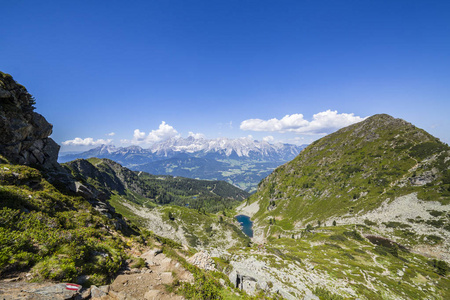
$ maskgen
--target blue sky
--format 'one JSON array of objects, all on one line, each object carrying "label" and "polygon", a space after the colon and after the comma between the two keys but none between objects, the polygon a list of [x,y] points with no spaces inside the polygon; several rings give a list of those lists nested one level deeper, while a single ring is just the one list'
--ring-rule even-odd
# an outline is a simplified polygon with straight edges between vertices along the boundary
[{"label": "blue sky", "polygon": [[53,137],[59,144],[68,141],[62,150],[79,150],[93,147],[103,139],[119,146],[134,143],[146,144],[174,135],[202,134],[208,138],[252,136],[257,139],[298,143],[308,143],[339,127],[377,113],[387,113],[406,120],[438,137],[445,142],[450,142],[450,1],[232,1],[18,1],[3,1],[0,23],[0,70],[9,73],[37,98],[37,112],[43,114],[54,126]]}]

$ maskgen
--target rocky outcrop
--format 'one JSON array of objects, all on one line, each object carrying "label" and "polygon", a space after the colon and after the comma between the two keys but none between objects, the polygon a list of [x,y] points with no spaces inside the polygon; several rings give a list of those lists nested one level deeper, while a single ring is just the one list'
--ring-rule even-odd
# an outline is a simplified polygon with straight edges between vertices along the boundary
[{"label": "rocky outcrop", "polygon": [[41,115],[33,111],[34,99],[23,86],[19,84],[8,74],[0,72],[0,154],[13,163],[44,167],[50,169],[58,167],[57,160],[59,149],[60,147],[49,137],[52,132],[52,125]]},{"label": "rocky outcrop", "polygon": [[116,191],[120,194],[125,194],[125,190],[128,189],[140,195],[146,195],[146,191],[139,185],[139,178],[134,172],[109,159],[102,159],[95,165],[87,160],[83,159],[79,159],[63,164],[63,167],[74,176],[77,180],[86,181],[89,179],[93,180],[98,183],[96,186],[97,190],[101,191],[105,195],[105,199],[111,197],[111,191]]},{"label": "rocky outcrop", "polygon": [[[57,161],[60,146],[48,136],[51,136],[53,126],[41,115],[34,111],[35,100],[25,87],[19,84],[13,79],[11,75],[0,72],[0,154],[12,163],[27,165],[45,170],[44,174],[47,180],[60,186],[77,193],[90,201],[94,208],[110,218],[115,214],[114,210],[109,204],[102,202],[110,196],[85,182],[83,183],[77,181],[72,175],[59,165]],[[118,217],[116,227],[123,228],[127,224],[120,218]]]},{"label": "rocky outcrop", "polygon": [[214,264],[214,262],[208,252],[207,252],[203,250],[199,252],[198,252],[188,259],[187,261],[192,264],[202,269],[209,271],[214,271],[216,270]]}]

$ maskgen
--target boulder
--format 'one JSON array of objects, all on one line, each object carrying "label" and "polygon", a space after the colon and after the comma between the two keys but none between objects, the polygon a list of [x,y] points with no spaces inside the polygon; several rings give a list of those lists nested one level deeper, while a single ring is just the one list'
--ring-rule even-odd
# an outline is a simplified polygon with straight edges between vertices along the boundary
[{"label": "boulder", "polygon": [[102,286],[98,287],[94,285],[92,286],[91,287],[91,297],[94,298],[100,298],[107,295],[109,291],[109,286]]},{"label": "boulder", "polygon": [[145,293],[144,298],[144,299],[149,300],[155,300],[160,299],[161,290],[160,292],[160,290],[149,290],[149,291]]},{"label": "boulder", "polygon": [[32,295],[33,299],[72,299],[76,297],[79,293],[81,289],[81,286],[73,284],[59,283],[60,284],[55,284],[48,286],[42,287],[35,289],[31,287],[27,289],[24,289],[24,291]]}]

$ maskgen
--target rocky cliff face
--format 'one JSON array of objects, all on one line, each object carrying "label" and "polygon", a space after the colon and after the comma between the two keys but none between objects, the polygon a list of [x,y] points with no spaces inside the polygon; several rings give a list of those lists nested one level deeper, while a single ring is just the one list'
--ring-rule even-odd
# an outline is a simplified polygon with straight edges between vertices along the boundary
[{"label": "rocky cliff face", "polygon": [[8,74],[0,72],[0,154],[2,155],[13,163],[37,166],[41,166],[47,169],[57,168],[57,158],[59,150],[59,146],[49,137],[52,132],[52,125],[41,115],[33,111],[34,99],[23,86],[19,84]]}]

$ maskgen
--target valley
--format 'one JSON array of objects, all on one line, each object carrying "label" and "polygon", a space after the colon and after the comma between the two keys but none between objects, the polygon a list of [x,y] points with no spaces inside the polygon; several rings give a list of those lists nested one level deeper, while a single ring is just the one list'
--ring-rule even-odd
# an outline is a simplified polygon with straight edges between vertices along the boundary
[{"label": "valley", "polygon": [[[152,150],[135,147],[128,149],[103,146],[85,156],[58,164],[59,146],[49,137],[53,127],[33,109],[34,98],[8,74],[0,73],[0,115],[1,119],[0,170],[0,295],[6,299],[49,298],[76,299],[390,299],[450,299],[450,147],[425,131],[403,120],[384,114],[376,115],[327,135],[301,150],[280,144],[277,158],[271,161],[256,151],[244,151],[236,141],[228,140],[234,150],[212,153],[201,140],[175,138],[166,142],[173,146],[174,156],[161,143]],[[253,195],[223,180],[202,180],[147,172],[131,166],[138,161],[142,166],[155,163],[152,168],[185,174],[224,174],[222,179],[243,176],[251,182],[258,180],[253,175],[264,176]],[[238,215],[248,216],[252,231],[242,232]],[[270,152],[274,145],[253,142],[247,139],[245,145],[258,145]],[[65,282],[80,285],[67,295]],[[275,166],[289,155],[294,155],[291,161]],[[95,151],[102,152],[104,157],[91,157]],[[166,157],[162,164],[155,156]]]}]

